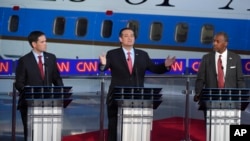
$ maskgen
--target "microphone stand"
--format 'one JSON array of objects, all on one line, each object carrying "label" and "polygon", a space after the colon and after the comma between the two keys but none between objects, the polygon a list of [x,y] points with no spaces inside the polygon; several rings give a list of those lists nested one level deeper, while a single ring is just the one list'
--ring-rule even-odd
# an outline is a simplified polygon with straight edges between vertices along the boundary
[{"label": "microphone stand", "polygon": [[100,125],[99,129],[100,127],[99,141],[103,141],[105,140],[104,131],[104,99],[105,87],[104,72],[102,72],[101,71],[100,76],[102,76],[101,79],[101,90],[100,105]]},{"label": "microphone stand", "polygon": [[45,81],[45,86],[49,86],[49,78],[48,71],[48,67],[46,63],[44,63],[45,71],[45,77],[46,83]]}]

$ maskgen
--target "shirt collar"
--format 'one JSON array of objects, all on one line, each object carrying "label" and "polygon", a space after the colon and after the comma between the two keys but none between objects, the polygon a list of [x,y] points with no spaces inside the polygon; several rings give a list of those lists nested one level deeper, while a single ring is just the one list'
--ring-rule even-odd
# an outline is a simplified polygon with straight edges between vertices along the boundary
[{"label": "shirt collar", "polygon": [[126,50],[126,49],[122,47],[124,53],[127,55],[128,51],[129,53],[130,51],[131,55],[134,55],[134,48],[130,48],[132,49],[129,51]]},{"label": "shirt collar", "polygon": [[227,49],[221,54],[217,52],[216,53],[216,57],[219,57],[219,55],[223,55],[221,56],[223,57],[227,56],[228,50]]},{"label": "shirt collar", "polygon": [[44,55],[43,51],[41,54],[37,54],[33,49],[32,51],[33,55],[37,58],[39,58],[37,57],[41,55],[43,58]]}]

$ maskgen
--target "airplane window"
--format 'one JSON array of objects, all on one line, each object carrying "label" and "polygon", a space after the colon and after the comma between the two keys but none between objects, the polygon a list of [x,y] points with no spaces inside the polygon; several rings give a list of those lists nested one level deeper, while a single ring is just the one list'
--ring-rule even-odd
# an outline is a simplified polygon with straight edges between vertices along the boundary
[{"label": "airplane window", "polygon": [[206,25],[203,25],[201,32],[201,43],[205,44],[209,44],[213,42],[214,30],[214,29],[213,25],[209,24],[204,24]]},{"label": "airplane window", "polygon": [[112,32],[113,22],[110,20],[104,20],[102,24],[102,29],[101,36],[105,38],[109,38],[111,36]]},{"label": "airplane window", "polygon": [[187,23],[180,23],[176,25],[175,36],[175,41],[178,42],[185,42],[187,39],[189,27]]},{"label": "airplane window", "polygon": [[77,20],[76,27],[76,35],[79,36],[85,36],[87,32],[88,22],[86,18],[81,18]]},{"label": "airplane window", "polygon": [[134,34],[135,38],[135,40],[138,36],[139,29],[139,25],[138,21],[137,21],[131,20],[133,21],[129,21],[127,25],[127,27],[133,29],[135,36]]},{"label": "airplane window", "polygon": [[9,19],[9,30],[10,32],[14,32],[18,31],[19,21],[19,16],[17,15],[12,15]]},{"label": "airplane window", "polygon": [[158,22],[155,22],[151,24],[150,33],[150,39],[154,41],[158,41],[161,40],[162,36],[162,33],[163,27],[162,23]]},{"label": "airplane window", "polygon": [[63,35],[64,34],[65,26],[65,18],[63,17],[57,17],[54,22],[54,34],[57,35]]}]

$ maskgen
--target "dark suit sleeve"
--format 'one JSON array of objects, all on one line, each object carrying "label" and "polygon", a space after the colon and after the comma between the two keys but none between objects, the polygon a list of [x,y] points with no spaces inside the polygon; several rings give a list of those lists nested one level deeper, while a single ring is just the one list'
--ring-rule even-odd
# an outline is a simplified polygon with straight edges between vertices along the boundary
[{"label": "dark suit sleeve", "polygon": [[51,55],[54,57],[52,57],[53,59],[51,69],[52,67],[52,77],[51,75],[52,79],[52,83],[56,86],[63,86],[64,85],[61,77],[60,74],[59,70],[57,66],[57,60],[55,55]]},{"label": "dark suit sleeve", "polygon": [[237,81],[236,83],[238,88],[245,88],[246,86],[245,85],[245,81],[243,76],[242,69],[241,57],[239,56],[238,55],[237,64],[237,68],[236,66],[237,70],[237,77],[236,75],[237,79],[236,77]]},{"label": "dark suit sleeve", "polygon": [[203,56],[203,57],[200,64],[198,71],[197,76],[195,83],[195,93],[196,95],[200,95],[201,92],[203,88],[205,83],[206,67],[206,56]]},{"label": "dark suit sleeve", "polygon": [[24,62],[22,58],[21,58],[17,61],[17,65],[15,73],[16,77],[15,75],[15,85],[16,89],[20,92],[23,90],[25,82],[26,75],[25,70]]},{"label": "dark suit sleeve", "polygon": [[159,64],[155,64],[151,59],[148,54],[148,53],[145,52],[144,59],[146,60],[147,64],[147,70],[149,70],[151,72],[159,74],[164,74],[162,73],[169,72],[171,69],[171,67],[165,67],[165,64],[163,63]]}]

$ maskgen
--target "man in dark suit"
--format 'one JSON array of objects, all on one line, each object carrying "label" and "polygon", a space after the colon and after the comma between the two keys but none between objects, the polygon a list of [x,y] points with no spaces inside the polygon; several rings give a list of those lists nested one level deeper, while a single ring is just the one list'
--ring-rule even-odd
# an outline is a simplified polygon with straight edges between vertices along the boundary
[{"label": "man in dark suit", "polygon": [[[100,70],[103,71],[110,69],[111,71],[111,82],[108,93],[106,103],[107,103],[108,117],[108,141],[117,141],[117,118],[118,108],[111,100],[111,93],[112,89],[116,86],[127,86],[144,87],[144,77],[147,70],[152,72],[161,74],[167,72],[171,70],[171,66],[175,61],[175,57],[167,57],[164,63],[156,65],[151,60],[149,56],[145,51],[134,48],[135,37],[133,29],[127,28],[120,29],[119,38],[121,44],[121,48],[114,49],[107,52],[107,55],[100,55]],[[132,64],[129,67],[129,61]],[[131,66],[131,72],[130,68]]]},{"label": "man in dark suit", "polygon": [[218,67],[217,67],[219,56],[221,56],[221,61],[222,65],[220,69],[224,70],[223,71],[224,77],[224,83],[222,87],[223,88],[244,88],[245,86],[245,82],[243,76],[242,70],[241,57],[238,55],[232,52],[227,49],[228,42],[228,38],[227,34],[223,32],[218,32],[214,37],[213,45],[213,49],[214,51],[204,55],[200,64],[195,85],[195,93],[194,100],[195,102],[199,101],[200,95],[201,92],[203,88],[219,88],[218,83],[218,74]]},{"label": "man in dark suit", "polygon": [[[63,82],[58,69],[57,67],[56,56],[53,54],[46,52],[47,45],[46,41],[46,37],[44,33],[40,31],[34,31],[29,34],[28,39],[29,43],[32,47],[32,51],[28,53],[19,59],[18,62],[16,70],[16,80],[15,85],[16,89],[20,92],[20,95],[18,103],[18,108],[20,111],[24,129],[24,135],[25,141],[27,141],[27,104],[24,99],[24,94],[23,90],[25,86],[52,86],[53,83],[56,86],[63,86]],[[39,61],[38,56],[41,56],[42,70],[40,70],[38,65]]]}]

